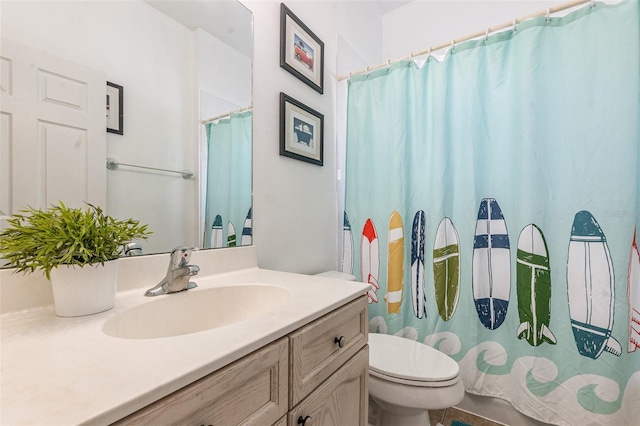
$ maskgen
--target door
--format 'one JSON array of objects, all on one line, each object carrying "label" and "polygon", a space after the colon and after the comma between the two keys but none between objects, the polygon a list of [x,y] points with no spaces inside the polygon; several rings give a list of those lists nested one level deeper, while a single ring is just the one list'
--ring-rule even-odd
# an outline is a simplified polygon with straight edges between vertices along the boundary
[{"label": "door", "polygon": [[6,226],[6,217],[26,207],[44,208],[62,201],[70,207],[83,207],[85,202],[106,208],[106,78],[103,73],[2,38],[0,46],[0,230]]}]

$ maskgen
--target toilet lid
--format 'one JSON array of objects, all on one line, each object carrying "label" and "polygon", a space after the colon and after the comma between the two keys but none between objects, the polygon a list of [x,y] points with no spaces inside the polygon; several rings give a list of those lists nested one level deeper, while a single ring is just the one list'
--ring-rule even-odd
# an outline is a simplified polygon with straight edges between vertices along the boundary
[{"label": "toilet lid", "polygon": [[457,377],[459,373],[459,367],[456,361],[445,354],[425,344],[397,336],[375,333],[370,333],[368,341],[370,348],[369,369],[389,377],[414,381],[427,382],[436,382],[449,381]]}]

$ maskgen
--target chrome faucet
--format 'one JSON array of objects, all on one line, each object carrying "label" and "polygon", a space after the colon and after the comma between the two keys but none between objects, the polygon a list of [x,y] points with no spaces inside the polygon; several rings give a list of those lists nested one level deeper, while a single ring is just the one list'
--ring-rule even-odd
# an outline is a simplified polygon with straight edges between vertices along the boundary
[{"label": "chrome faucet", "polygon": [[189,265],[191,253],[194,248],[180,246],[173,249],[170,256],[170,261],[167,273],[163,280],[155,286],[145,292],[145,296],[154,296],[187,290],[198,286],[193,282],[189,282],[189,277],[197,275],[200,269],[198,265]]}]

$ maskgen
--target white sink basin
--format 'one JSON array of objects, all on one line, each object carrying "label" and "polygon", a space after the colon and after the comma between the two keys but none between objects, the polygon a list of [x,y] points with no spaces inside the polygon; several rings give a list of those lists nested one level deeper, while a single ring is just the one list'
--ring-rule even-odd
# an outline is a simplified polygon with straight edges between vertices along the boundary
[{"label": "white sink basin", "polygon": [[107,320],[103,327],[103,332],[109,336],[127,339],[147,339],[167,337],[189,334],[207,330],[242,321],[271,311],[284,304],[290,297],[289,290],[279,286],[259,284],[249,284],[205,289],[194,289],[162,296],[155,296],[156,300],[126,310]]}]

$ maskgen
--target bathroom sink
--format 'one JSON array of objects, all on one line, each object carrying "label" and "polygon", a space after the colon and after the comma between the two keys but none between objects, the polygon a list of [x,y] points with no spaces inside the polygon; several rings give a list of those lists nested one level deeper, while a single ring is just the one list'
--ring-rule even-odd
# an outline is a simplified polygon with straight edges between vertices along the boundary
[{"label": "bathroom sink", "polygon": [[157,299],[123,311],[108,320],[103,327],[103,332],[109,336],[127,339],[150,339],[184,335],[208,330],[248,319],[274,310],[285,303],[290,297],[290,292],[285,288],[273,285],[249,284],[203,289],[195,289],[157,297]]}]

